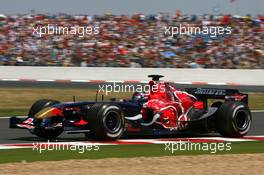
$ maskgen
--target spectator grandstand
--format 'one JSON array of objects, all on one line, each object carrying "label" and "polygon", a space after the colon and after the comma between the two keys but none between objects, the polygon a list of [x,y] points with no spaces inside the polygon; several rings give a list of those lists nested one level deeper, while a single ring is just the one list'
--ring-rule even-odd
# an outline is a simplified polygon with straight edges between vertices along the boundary
[{"label": "spectator grandstand", "polygon": [[[131,15],[113,15],[111,14],[99,15],[39,14],[13,15],[0,15],[0,65],[51,66],[78,66],[101,67],[144,67],[177,68],[218,68],[241,69],[263,69],[264,31],[264,16],[255,17],[247,16],[215,15],[182,15],[179,13],[174,16],[164,13],[150,15],[139,14]],[[172,37],[164,35],[164,26],[177,26],[180,24],[187,26],[202,26],[206,25],[217,26],[232,26],[232,34],[221,36],[214,38],[204,35],[176,35]],[[61,26],[99,26],[100,33],[97,35],[85,35],[83,38],[76,35],[50,35],[38,36],[33,34],[33,27],[40,26],[46,26],[51,24]]]}]

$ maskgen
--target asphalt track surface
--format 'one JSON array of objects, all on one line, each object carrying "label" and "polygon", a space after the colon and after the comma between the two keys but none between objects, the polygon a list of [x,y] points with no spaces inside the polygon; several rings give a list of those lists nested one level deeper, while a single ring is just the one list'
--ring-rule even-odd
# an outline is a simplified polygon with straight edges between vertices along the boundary
[{"label": "asphalt track surface", "polygon": [[[31,134],[26,130],[22,129],[10,129],[9,126],[9,119],[7,118],[0,118],[0,144],[15,143],[26,143],[44,141]],[[248,135],[264,135],[264,112],[253,112],[252,115],[252,124],[251,129]],[[63,141],[67,142],[72,141],[83,141],[88,139],[84,137],[84,134],[69,134],[63,133],[58,139],[58,141]],[[204,138],[204,135],[198,135],[194,137],[199,137],[203,136]],[[177,137],[182,137],[180,136],[174,136]],[[132,138],[135,139],[135,137]],[[211,135],[206,135],[209,136]],[[215,136],[217,135],[212,135]],[[192,137],[194,136],[189,136]]]}]

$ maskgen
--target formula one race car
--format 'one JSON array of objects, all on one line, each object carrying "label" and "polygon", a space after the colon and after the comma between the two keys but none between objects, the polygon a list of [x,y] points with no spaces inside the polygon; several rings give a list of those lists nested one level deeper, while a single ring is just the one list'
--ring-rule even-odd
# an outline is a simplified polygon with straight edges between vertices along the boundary
[{"label": "formula one race car", "polygon": [[[152,79],[149,83],[149,92],[135,92],[131,100],[119,100],[113,99],[109,101],[93,101],[71,102],[61,102],[54,100],[50,100],[44,99],[36,101],[31,108],[26,119],[14,117],[10,118],[10,128],[19,128],[28,129],[31,133],[40,137],[50,139],[58,137],[64,131],[68,133],[85,133],[85,136],[93,138],[97,140],[114,140],[132,134],[139,135],[160,135],[175,134],[185,132],[200,133],[204,132],[209,133],[219,133],[223,136],[228,137],[241,137],[247,134],[251,125],[251,113],[248,107],[248,95],[241,93],[237,90],[231,89],[197,88],[188,88],[183,91],[175,88],[172,84],[160,81],[161,75],[149,75]],[[220,99],[209,106],[208,99]]]}]

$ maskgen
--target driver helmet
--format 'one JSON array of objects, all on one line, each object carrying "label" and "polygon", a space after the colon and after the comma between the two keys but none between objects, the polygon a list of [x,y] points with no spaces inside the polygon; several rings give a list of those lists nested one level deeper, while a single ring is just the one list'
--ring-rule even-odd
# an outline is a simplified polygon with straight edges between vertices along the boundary
[{"label": "driver helmet", "polygon": [[139,102],[145,102],[147,99],[145,94],[141,92],[135,92],[132,97],[132,101]]}]

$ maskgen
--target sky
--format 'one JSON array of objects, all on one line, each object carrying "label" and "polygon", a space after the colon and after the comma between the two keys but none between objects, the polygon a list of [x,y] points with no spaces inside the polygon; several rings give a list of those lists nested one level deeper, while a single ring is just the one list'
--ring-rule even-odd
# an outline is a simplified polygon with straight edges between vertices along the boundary
[{"label": "sky", "polygon": [[264,0],[236,0],[232,3],[230,3],[230,0],[0,0],[0,14],[5,14],[28,13],[32,10],[34,10],[39,13],[59,13],[82,14],[102,14],[106,13],[121,14],[128,14],[139,13],[152,14],[160,12],[168,12],[174,14],[177,9],[181,10],[182,14],[214,14],[219,13],[232,14],[243,15],[250,14],[254,15],[259,14],[264,14]]}]

